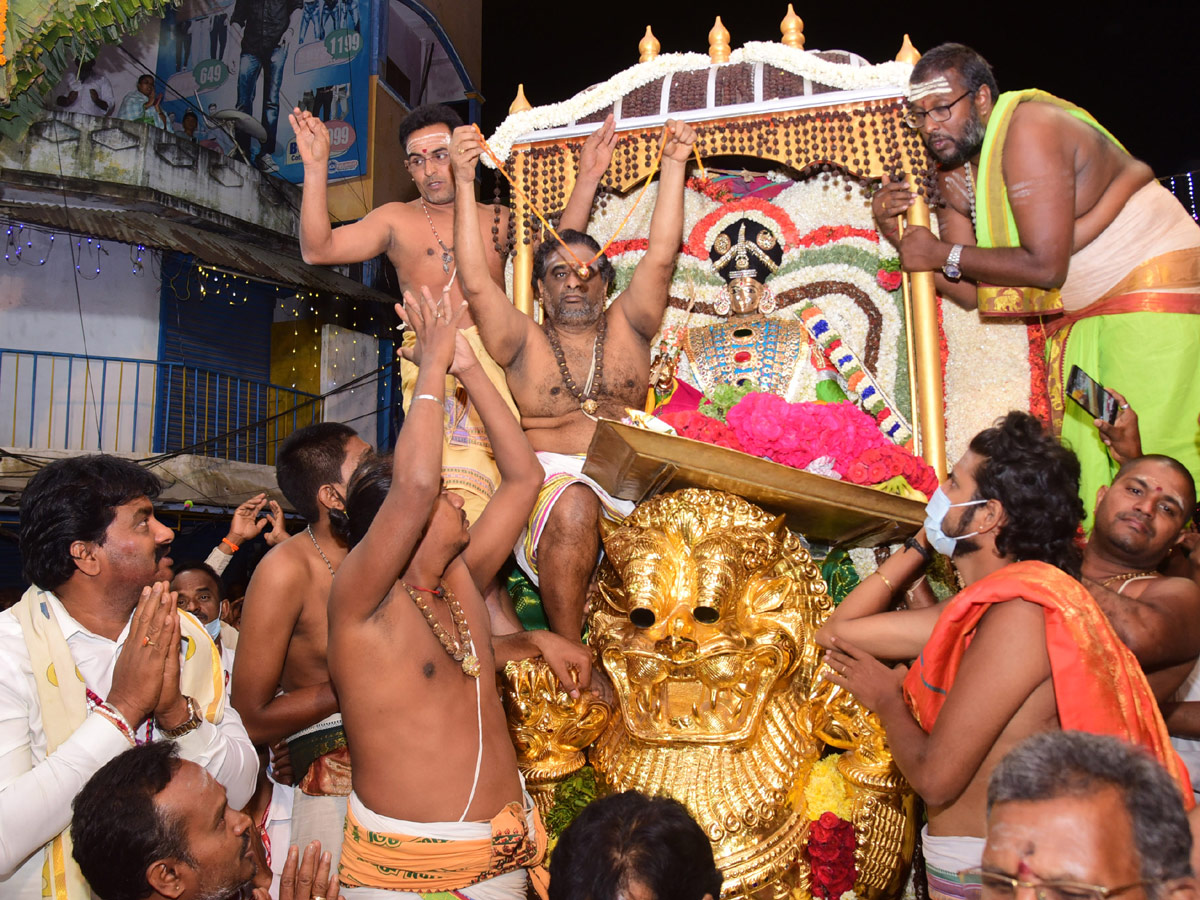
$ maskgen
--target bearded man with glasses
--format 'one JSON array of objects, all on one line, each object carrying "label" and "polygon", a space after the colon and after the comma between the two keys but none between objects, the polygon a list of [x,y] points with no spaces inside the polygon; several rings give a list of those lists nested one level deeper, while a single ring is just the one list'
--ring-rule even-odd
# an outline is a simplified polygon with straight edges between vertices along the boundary
[{"label": "bearded man with glasses", "polygon": [[988,834],[981,866],[958,873],[961,881],[978,900],[1013,900],[1020,893],[1025,900],[1104,900],[1118,896],[1125,900],[1195,900],[1197,889],[1190,858],[1193,840],[1177,787],[1165,770],[1143,750],[1112,737],[1067,731],[1040,734],[1020,744],[995,769],[988,788]]},{"label": "bearded man with glasses", "polygon": [[[907,125],[918,131],[938,166],[942,205],[937,212],[940,239],[921,226],[899,231],[899,219],[915,198],[906,185],[885,179],[872,204],[879,231],[897,247],[905,271],[932,271],[940,294],[989,316],[1042,316],[1047,335],[1047,389],[1056,432],[1078,455],[1082,469],[1080,495],[1088,512],[1084,527],[1089,530],[1097,489],[1111,482],[1117,470],[1090,415],[1065,401],[1063,375],[1075,364],[1138,410],[1146,446],[1177,459],[1200,478],[1200,453],[1190,419],[1177,411],[1200,409],[1200,380],[1195,378],[1194,349],[1200,341],[1200,228],[1179,202],[1156,180],[1150,166],[1136,159],[1084,109],[1039,90],[1000,92],[990,66],[977,52],[960,44],[944,44],[928,52],[913,69],[908,92]],[[1153,365],[1147,365],[1147,349],[1153,348]]]}]

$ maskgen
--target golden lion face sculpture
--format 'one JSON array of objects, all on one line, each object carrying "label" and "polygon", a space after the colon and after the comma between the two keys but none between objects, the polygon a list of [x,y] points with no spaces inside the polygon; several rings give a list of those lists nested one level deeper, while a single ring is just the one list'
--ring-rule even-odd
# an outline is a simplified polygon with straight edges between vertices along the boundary
[{"label": "golden lion face sculpture", "polygon": [[850,794],[855,838],[856,890],[870,900],[898,893],[914,839],[911,793],[895,769],[879,721],[834,684],[816,678],[823,653],[812,637],[834,607],[819,571],[801,542],[777,519],[735,495],[690,488],[647,501],[603,536],[606,553],[591,601],[589,642],[615,689],[616,706],[612,713],[598,700],[577,709],[540,661],[526,661],[509,670],[506,701],[519,763],[545,812],[554,781],[583,763],[576,750],[597,733],[587,755],[607,790],[671,796],[682,802],[708,835],[724,879],[723,896],[773,900],[804,900],[810,895],[811,873],[806,853],[811,818],[806,791],[815,761],[831,747],[843,750],[835,765]]},{"label": "golden lion face sculpture", "polygon": [[[616,688],[625,729],[638,740],[653,743],[685,742],[743,746],[756,737],[765,705],[803,663],[806,641],[832,608],[817,569],[782,521],[731,495],[684,491],[640,506],[621,527],[609,529],[604,539],[606,554],[591,617],[592,643]],[[813,675],[811,665],[802,673],[807,684]]]},{"label": "golden lion face sculpture", "polygon": [[645,502],[603,539],[606,551],[590,613],[590,641],[614,686],[620,708],[592,749],[591,760],[610,788],[673,796],[685,803],[709,836],[730,896],[745,892],[781,897],[793,888],[807,889],[808,869],[801,863],[809,819],[788,800],[820,752],[822,743],[804,730],[804,708],[821,656],[811,637],[833,608],[819,572],[801,543],[779,520],[732,494],[688,489]]}]

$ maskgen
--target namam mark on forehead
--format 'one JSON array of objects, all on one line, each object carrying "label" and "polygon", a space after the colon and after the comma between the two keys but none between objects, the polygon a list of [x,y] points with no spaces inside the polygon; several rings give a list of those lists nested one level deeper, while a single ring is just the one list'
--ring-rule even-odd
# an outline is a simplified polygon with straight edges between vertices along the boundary
[{"label": "namam mark on forehead", "polygon": [[952,87],[944,74],[937,77],[910,85],[908,91],[908,101],[912,103],[924,98],[943,93],[951,93]]},{"label": "namam mark on forehead", "polygon": [[449,146],[451,138],[449,132],[437,132],[431,134],[410,138],[406,146],[406,153],[410,155],[417,154],[427,154],[440,148]]}]

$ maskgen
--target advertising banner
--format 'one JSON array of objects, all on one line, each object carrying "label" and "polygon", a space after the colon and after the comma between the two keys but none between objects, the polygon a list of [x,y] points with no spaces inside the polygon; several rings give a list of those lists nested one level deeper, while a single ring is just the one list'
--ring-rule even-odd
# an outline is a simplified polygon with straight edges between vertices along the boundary
[{"label": "advertising banner", "polygon": [[331,140],[329,179],[361,175],[365,172],[370,56],[366,31],[370,26],[371,0],[185,0],[177,9],[168,10],[162,23],[157,66],[163,109],[174,129],[226,154],[246,159],[261,170],[300,184],[304,175],[287,115],[296,107],[308,110],[328,124]]}]

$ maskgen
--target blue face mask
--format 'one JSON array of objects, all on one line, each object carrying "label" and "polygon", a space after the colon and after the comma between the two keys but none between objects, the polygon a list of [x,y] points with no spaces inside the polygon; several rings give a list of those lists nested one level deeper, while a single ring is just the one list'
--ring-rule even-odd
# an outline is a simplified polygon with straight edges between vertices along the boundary
[{"label": "blue face mask", "polygon": [[212,621],[205,623],[205,629],[213,640],[215,641],[219,638],[222,624],[220,618],[214,618]]},{"label": "blue face mask", "polygon": [[975,500],[952,504],[940,485],[931,497],[926,506],[926,516],[924,524],[927,539],[935,550],[948,557],[952,557],[958,541],[979,534],[979,531],[956,536],[948,536],[942,530],[945,517],[951,508],[985,504],[988,500]]}]

